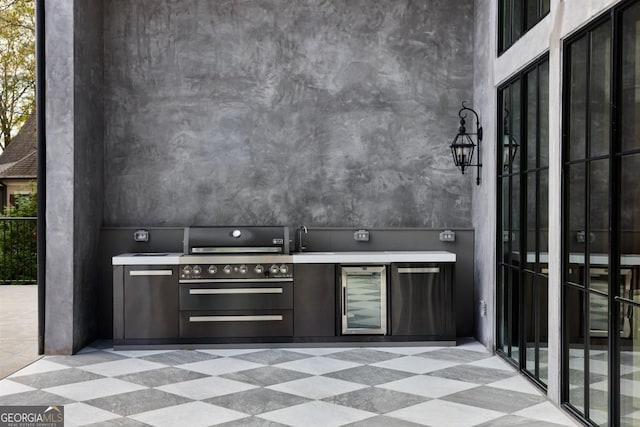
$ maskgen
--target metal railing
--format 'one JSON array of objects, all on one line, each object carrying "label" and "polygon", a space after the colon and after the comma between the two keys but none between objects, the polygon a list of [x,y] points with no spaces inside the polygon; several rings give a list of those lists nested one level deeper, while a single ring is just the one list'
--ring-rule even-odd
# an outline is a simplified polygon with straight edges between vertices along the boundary
[{"label": "metal railing", "polygon": [[37,282],[37,218],[33,217],[0,217],[0,285],[15,284],[29,284]]}]

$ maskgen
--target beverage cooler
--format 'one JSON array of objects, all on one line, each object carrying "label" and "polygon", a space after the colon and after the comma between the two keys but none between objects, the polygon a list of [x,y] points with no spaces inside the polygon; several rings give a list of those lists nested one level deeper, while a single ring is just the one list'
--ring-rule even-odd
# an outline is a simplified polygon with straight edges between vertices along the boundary
[{"label": "beverage cooler", "polygon": [[341,334],[346,335],[362,334],[367,335],[385,335],[387,331],[387,268],[383,266],[342,266],[340,270],[341,308],[342,327]]}]

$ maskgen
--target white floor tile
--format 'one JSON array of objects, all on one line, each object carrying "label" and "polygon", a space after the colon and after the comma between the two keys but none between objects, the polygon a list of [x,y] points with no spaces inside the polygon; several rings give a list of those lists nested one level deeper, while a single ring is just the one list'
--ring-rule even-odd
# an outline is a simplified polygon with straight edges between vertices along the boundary
[{"label": "white floor tile", "polygon": [[239,359],[235,359],[230,357],[228,358],[221,358],[174,366],[177,368],[185,369],[210,375],[219,375],[257,368],[266,365],[251,362]]},{"label": "white floor tile", "polygon": [[492,387],[526,393],[536,395],[543,395],[540,391],[527,380],[523,376],[517,375],[512,377],[492,383],[486,385]]},{"label": "white floor tile", "polygon": [[487,348],[482,344],[476,341],[472,341],[472,342],[465,343],[460,345],[454,348],[460,349],[479,352],[482,353],[487,353],[489,352]]},{"label": "white floor tile", "polygon": [[176,350],[119,350],[109,349],[104,351],[122,356],[129,357],[135,357],[133,358],[149,356],[175,351]]},{"label": "white floor tile", "polygon": [[382,347],[376,348],[376,350],[388,352],[396,354],[405,355],[410,356],[408,355],[413,355],[441,349],[446,347],[432,346],[434,347]]},{"label": "white floor tile", "polygon": [[310,427],[331,427],[338,426],[363,420],[375,416],[376,414],[356,409],[324,402],[315,401],[307,403],[262,414],[258,417],[271,421],[291,426]]},{"label": "white floor tile", "polygon": [[130,383],[113,378],[103,378],[100,379],[64,385],[43,389],[44,391],[62,396],[77,401],[84,401],[97,398],[139,390],[146,388],[140,385]]},{"label": "white floor tile", "polygon": [[3,379],[5,380],[0,380],[0,396],[25,392],[35,390],[34,388],[12,381],[8,379]]},{"label": "white floor tile", "polygon": [[578,424],[572,420],[569,416],[565,414],[558,408],[548,401],[540,404],[529,407],[514,413],[516,415],[553,423],[568,426],[578,426]]},{"label": "white floor tile", "polygon": [[178,426],[201,427],[209,426],[215,423],[217,424],[242,419],[249,415],[242,413],[202,402],[191,402],[185,404],[159,409],[130,416],[129,418],[157,427],[171,427]]},{"label": "white floor tile", "polygon": [[40,359],[15,373],[9,376],[9,378],[14,377],[36,374],[41,373],[50,372],[65,369],[69,369],[70,367],[43,359]]},{"label": "white floor tile", "polygon": [[274,365],[274,367],[292,370],[313,375],[320,375],[328,373],[360,366],[361,364],[352,362],[318,356],[283,363]]},{"label": "white floor tile", "polygon": [[94,423],[98,423],[121,417],[120,415],[85,404],[83,403],[78,402],[70,404],[64,406],[64,423],[65,427],[83,426]]},{"label": "white floor tile", "polygon": [[232,357],[237,355],[241,355],[251,353],[259,352],[265,349],[202,349],[197,351],[208,354],[224,357]]},{"label": "white floor tile", "polygon": [[313,399],[320,399],[361,389],[366,388],[367,386],[337,379],[318,376],[314,376],[266,387],[266,388]]},{"label": "white floor tile", "polygon": [[451,402],[436,400],[433,400],[405,408],[385,414],[386,416],[420,424],[427,424],[433,427],[468,427],[478,425],[501,417],[505,415],[504,413]]},{"label": "white floor tile", "polygon": [[376,387],[433,398],[441,397],[480,386],[477,384],[426,375],[418,375],[376,386]]},{"label": "white floor tile", "polygon": [[114,361],[82,366],[78,368],[86,371],[105,376],[117,376],[146,371],[166,367],[166,365],[135,358],[128,359],[123,359]]},{"label": "white floor tile", "polygon": [[345,351],[352,350],[352,348],[287,348],[286,350],[304,354],[315,356],[321,356],[329,354],[332,354]]},{"label": "white floor tile", "polygon": [[256,386],[236,381],[215,377],[206,377],[206,378],[171,384],[159,387],[156,389],[197,400],[203,400],[209,398],[256,388]]},{"label": "white floor tile", "polygon": [[469,363],[466,365],[495,369],[512,372],[515,372],[514,368],[498,356],[494,356],[489,358],[488,358]]},{"label": "white floor tile", "polygon": [[439,370],[458,365],[458,362],[451,362],[443,360],[412,356],[406,356],[372,364],[370,365],[373,366],[391,369],[418,374],[422,374]]}]

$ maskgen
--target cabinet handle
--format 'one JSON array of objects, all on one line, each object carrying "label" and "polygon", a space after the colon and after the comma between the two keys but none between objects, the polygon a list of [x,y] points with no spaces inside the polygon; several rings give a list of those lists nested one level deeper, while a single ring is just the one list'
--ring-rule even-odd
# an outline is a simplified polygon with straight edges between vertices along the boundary
[{"label": "cabinet handle", "polygon": [[231,288],[229,289],[189,289],[189,295],[205,295],[244,294],[283,294],[283,288]]},{"label": "cabinet handle", "polygon": [[343,309],[343,315],[346,315],[346,307],[347,303],[346,298],[346,287],[343,287],[343,297],[342,301]]},{"label": "cabinet handle", "polygon": [[251,321],[283,321],[283,315],[267,315],[245,316],[233,316],[190,316],[189,319],[190,322],[228,322]]},{"label": "cabinet handle", "polygon": [[129,273],[130,276],[170,276],[173,274],[172,270],[131,270]]},{"label": "cabinet handle", "polygon": [[407,268],[398,268],[398,273],[401,274],[412,274],[427,273],[431,274],[434,273],[438,273],[440,272],[440,268],[436,267],[411,267]]}]

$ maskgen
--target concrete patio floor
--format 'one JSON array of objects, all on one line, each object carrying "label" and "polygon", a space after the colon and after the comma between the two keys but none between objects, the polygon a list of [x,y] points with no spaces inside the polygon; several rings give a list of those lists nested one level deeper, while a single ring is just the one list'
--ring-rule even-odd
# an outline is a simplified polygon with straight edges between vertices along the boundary
[{"label": "concrete patio floor", "polygon": [[38,318],[37,285],[2,285],[0,289],[0,379],[9,375],[38,359]]}]

